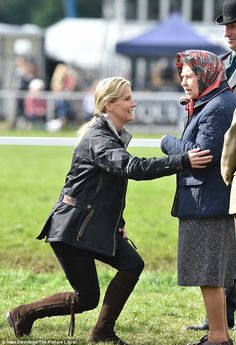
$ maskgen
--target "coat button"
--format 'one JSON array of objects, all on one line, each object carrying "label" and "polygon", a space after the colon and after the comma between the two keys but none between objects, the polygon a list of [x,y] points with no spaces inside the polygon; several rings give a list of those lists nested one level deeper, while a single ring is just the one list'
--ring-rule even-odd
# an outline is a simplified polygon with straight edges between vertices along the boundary
[{"label": "coat button", "polygon": [[87,208],[90,209],[91,207],[90,203],[89,205],[88,203]]}]

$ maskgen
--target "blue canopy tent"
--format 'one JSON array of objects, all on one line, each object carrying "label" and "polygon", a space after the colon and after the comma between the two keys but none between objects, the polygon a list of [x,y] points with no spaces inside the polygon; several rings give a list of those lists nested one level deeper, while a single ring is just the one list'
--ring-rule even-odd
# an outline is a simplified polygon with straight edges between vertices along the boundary
[{"label": "blue canopy tent", "polygon": [[171,16],[147,32],[137,37],[127,41],[121,41],[116,44],[116,52],[127,56],[132,59],[132,80],[134,77],[135,62],[138,58],[143,57],[147,59],[162,57],[174,58],[177,52],[189,49],[198,49],[211,51],[218,55],[224,53],[225,49],[221,46],[213,43],[209,40],[195,31],[191,24],[182,19],[182,17],[177,13],[173,13]]},{"label": "blue canopy tent", "polygon": [[206,38],[195,31],[193,27],[188,22],[184,21],[178,13],[173,13],[170,17],[149,31],[133,39],[126,41],[116,43],[116,52],[132,57],[169,56],[175,56],[176,53],[187,49],[196,49],[207,50],[215,53],[216,54],[221,54],[226,51],[224,48],[218,45],[214,44]]}]

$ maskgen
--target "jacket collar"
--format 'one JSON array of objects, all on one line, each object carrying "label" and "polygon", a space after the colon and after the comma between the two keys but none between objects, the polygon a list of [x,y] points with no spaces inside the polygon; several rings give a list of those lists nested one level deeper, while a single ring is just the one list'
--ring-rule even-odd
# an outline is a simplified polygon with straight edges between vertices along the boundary
[{"label": "jacket collar", "polygon": [[204,105],[221,93],[230,88],[227,82],[225,80],[224,83],[223,81],[219,87],[219,88],[213,90],[209,93],[201,98],[201,99],[196,101],[194,105],[194,110],[197,110],[197,108],[202,106]]},{"label": "jacket collar", "polygon": [[225,61],[227,58],[230,59],[232,52],[231,50],[225,53],[220,55],[219,58],[225,62]]},{"label": "jacket collar", "polygon": [[118,132],[111,120],[108,114],[102,113],[100,113],[99,116],[101,118],[106,122],[109,128],[115,137],[122,141],[122,144],[123,142],[125,148],[127,147],[132,137],[132,136],[124,127],[118,134]]},{"label": "jacket collar", "polygon": [[[220,56],[220,57],[224,63],[225,64],[225,68],[227,68],[227,67],[230,62],[232,54],[236,54],[234,53],[236,52],[230,51],[226,53]],[[236,71],[234,71],[234,72],[228,81],[229,86],[233,89],[235,90],[236,84]]]}]

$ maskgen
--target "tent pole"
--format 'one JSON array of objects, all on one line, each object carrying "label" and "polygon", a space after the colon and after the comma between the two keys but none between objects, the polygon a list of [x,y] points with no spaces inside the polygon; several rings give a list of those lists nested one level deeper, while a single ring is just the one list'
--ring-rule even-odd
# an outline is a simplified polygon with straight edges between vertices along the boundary
[{"label": "tent pole", "polygon": [[136,71],[137,59],[136,57],[132,57],[131,60],[131,81],[133,90],[137,89],[136,88],[137,81],[136,78],[137,80],[136,75]]},{"label": "tent pole", "polygon": [[146,72],[145,83],[145,87],[146,89],[150,89],[151,83],[151,60],[152,59],[148,58],[146,60]]}]

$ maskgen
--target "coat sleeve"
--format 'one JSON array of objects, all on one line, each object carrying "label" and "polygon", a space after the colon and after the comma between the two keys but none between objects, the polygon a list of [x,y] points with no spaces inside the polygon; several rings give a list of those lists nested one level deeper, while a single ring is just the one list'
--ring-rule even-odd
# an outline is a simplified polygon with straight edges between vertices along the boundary
[{"label": "coat sleeve", "polygon": [[136,180],[150,180],[156,178],[173,174],[179,170],[183,169],[182,162],[182,154],[178,154],[173,156],[166,156],[159,158],[141,158],[130,155],[118,140],[111,136],[105,134],[90,138],[90,160],[96,165],[109,173]]},{"label": "coat sleeve", "polygon": [[224,138],[224,142],[221,160],[221,173],[224,180],[227,185],[232,181],[234,172],[235,172],[236,168],[236,109],[234,112],[233,119],[231,125],[231,126],[225,134]]},{"label": "coat sleeve", "polygon": [[164,153],[169,154],[175,154],[182,153],[188,151],[192,149],[199,148],[203,150],[209,149],[213,157],[213,161],[207,166],[210,166],[220,159],[224,140],[224,135],[230,125],[231,118],[228,116],[226,116],[226,111],[224,107],[218,107],[220,108],[215,108],[210,111],[204,111],[202,115],[196,123],[196,127],[192,130],[196,131],[196,135],[192,141],[191,140],[179,139],[175,137],[167,135],[168,136],[164,137],[161,143],[161,148]]}]

